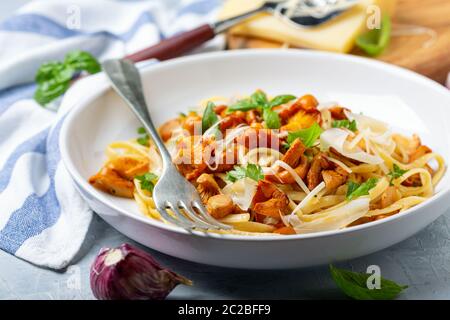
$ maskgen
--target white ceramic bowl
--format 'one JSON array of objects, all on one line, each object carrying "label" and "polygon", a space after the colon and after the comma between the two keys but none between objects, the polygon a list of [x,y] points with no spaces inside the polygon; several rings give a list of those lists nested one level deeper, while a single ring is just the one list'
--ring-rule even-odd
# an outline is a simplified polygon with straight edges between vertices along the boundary
[{"label": "white ceramic bowl", "polygon": [[[296,50],[241,51],[212,53],[177,59],[144,69],[142,75],[149,109],[157,125],[205,99],[214,95],[232,96],[238,94],[249,94],[259,87],[271,94],[292,93],[298,95],[313,93],[322,100],[338,99],[350,107],[391,123],[396,130],[419,134],[427,144],[442,154],[446,160],[450,159],[449,135],[450,103],[450,93],[445,88],[434,82],[407,70],[367,59],[344,55]],[[409,237],[423,228],[442,214],[450,206],[448,197],[450,181],[448,172],[440,183],[434,196],[424,203],[404,212],[379,221],[337,231],[279,237],[255,237],[194,233],[144,217],[139,211],[134,201],[110,196],[95,189],[87,183],[87,178],[98,170],[105,159],[103,151],[112,140],[134,138],[139,123],[117,95],[110,89],[97,91],[93,88],[95,94],[74,108],[63,125],[60,143],[63,161],[83,196],[95,212],[120,232],[147,246],[170,255],[195,262],[227,267],[262,269],[304,267],[357,257],[385,248]]]}]

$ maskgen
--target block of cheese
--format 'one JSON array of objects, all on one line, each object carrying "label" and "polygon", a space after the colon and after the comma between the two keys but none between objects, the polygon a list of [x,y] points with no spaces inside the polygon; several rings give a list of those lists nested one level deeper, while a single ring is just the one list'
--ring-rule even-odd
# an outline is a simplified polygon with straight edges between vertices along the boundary
[{"label": "block of cheese", "polygon": [[[233,34],[254,37],[285,43],[294,46],[346,53],[353,48],[356,37],[366,30],[367,20],[373,12],[369,6],[377,5],[382,14],[386,13],[392,16],[395,6],[396,0],[360,0],[360,3],[339,16],[319,26],[310,28],[304,28],[292,26],[281,19],[265,13],[260,14],[250,19],[246,22],[229,30]],[[225,19],[251,10],[256,8],[262,4],[265,0],[227,0],[224,5],[219,16],[220,19]]]}]

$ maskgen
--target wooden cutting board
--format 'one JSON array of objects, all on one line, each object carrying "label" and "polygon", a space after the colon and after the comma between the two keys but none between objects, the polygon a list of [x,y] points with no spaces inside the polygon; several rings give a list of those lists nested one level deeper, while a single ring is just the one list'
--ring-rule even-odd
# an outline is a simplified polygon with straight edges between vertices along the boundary
[{"label": "wooden cutting board", "polygon": [[[412,70],[422,74],[440,83],[444,84],[450,69],[450,0],[399,0],[393,22],[393,35],[390,44],[386,51],[376,59],[398,65]],[[277,48],[286,47],[285,44],[255,38],[251,38],[234,35],[228,35],[228,49],[257,48]],[[434,38],[429,34],[421,33],[415,34],[411,27],[406,26],[425,27],[435,31]],[[354,49],[352,54],[363,55],[358,49]],[[408,35],[394,35],[397,33],[406,31]]]}]

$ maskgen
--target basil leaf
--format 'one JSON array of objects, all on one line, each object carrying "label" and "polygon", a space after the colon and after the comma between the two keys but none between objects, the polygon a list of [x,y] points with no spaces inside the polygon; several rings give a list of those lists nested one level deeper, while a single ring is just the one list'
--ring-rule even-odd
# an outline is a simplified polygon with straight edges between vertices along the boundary
[{"label": "basil leaf", "polygon": [[349,181],[348,189],[347,191],[346,198],[347,200],[351,200],[364,195],[368,195],[370,190],[375,187],[378,181],[378,179],[374,178],[370,178],[365,182],[361,184],[360,185],[352,181]]},{"label": "basil leaf", "polygon": [[274,111],[269,108],[263,110],[263,118],[265,122],[267,128],[272,129],[277,129],[281,127],[281,121],[279,116],[277,112]]},{"label": "basil leaf", "polygon": [[315,142],[320,136],[323,131],[321,127],[316,123],[313,124],[313,125],[306,129],[298,130],[300,131],[292,132],[288,133],[287,142],[289,144],[290,144],[295,140],[298,138],[302,141],[306,148],[308,148],[312,147]]},{"label": "basil leaf", "polygon": [[45,105],[57,98],[66,92],[70,85],[70,83],[77,73],[81,71],[86,71],[92,74],[101,71],[100,63],[89,53],[81,51],[73,51],[66,55],[64,62],[53,61],[42,64],[36,73],[35,80],[38,84],[34,95],[35,100],[41,105]]},{"label": "basil leaf", "polygon": [[367,286],[367,281],[371,274],[353,272],[342,269],[336,268],[332,265],[330,265],[330,272],[333,279],[339,288],[348,296],[354,299],[361,300],[390,300],[396,298],[407,286],[400,285],[390,280],[381,277],[380,281],[381,289],[369,289]]},{"label": "basil leaf", "polygon": [[74,72],[74,68],[67,66],[60,62],[49,62],[42,65],[38,70],[35,77],[35,81],[39,84],[38,85],[34,94],[34,98],[40,105],[45,105],[62,95],[69,88]]},{"label": "basil leaf", "polygon": [[203,133],[212,126],[219,121],[218,117],[215,112],[214,109],[215,108],[215,104],[211,102],[208,102],[202,117],[202,131]]},{"label": "basil leaf", "polygon": [[156,182],[158,178],[158,176],[150,172],[140,176],[137,176],[134,178],[140,181],[140,185],[143,190],[146,190],[152,193]]},{"label": "basil leaf", "polygon": [[257,91],[251,95],[251,100],[256,107],[263,107],[263,108],[267,107],[268,103],[268,100],[266,95],[263,91],[259,90]]},{"label": "basil leaf", "polygon": [[83,51],[78,50],[74,51],[68,53],[65,58],[64,63],[66,65],[68,65],[75,69],[79,71],[85,71],[91,74],[97,73],[101,71],[101,67],[99,63],[90,53]]},{"label": "basil leaf", "polygon": [[34,96],[35,101],[41,105],[45,105],[57,98],[66,92],[70,85],[70,81],[59,82],[57,81],[51,80],[42,83],[42,84],[37,86]]},{"label": "basil leaf", "polygon": [[357,37],[356,41],[356,45],[370,56],[376,56],[382,53],[388,45],[390,39],[391,31],[391,23],[389,15],[385,15],[382,19],[380,29],[374,29],[367,32]]},{"label": "basil leaf", "polygon": [[292,95],[280,95],[275,97],[270,101],[269,106],[271,107],[275,107],[286,103],[292,100],[296,99],[296,97]]},{"label": "basil leaf", "polygon": [[228,107],[227,111],[228,113],[236,111],[249,111],[254,109],[257,108],[257,107],[251,99],[242,99],[244,100],[240,100],[234,104]]},{"label": "basil leaf", "polygon": [[61,82],[70,81],[72,78],[73,68],[67,66],[62,63],[57,61],[52,62],[44,63],[38,70],[35,76],[35,81],[39,84],[49,81],[54,81]]},{"label": "basil leaf", "polygon": [[259,90],[251,94],[250,98],[240,100],[233,105],[229,106],[227,111],[230,113],[230,112],[239,111],[249,111],[255,109],[259,107],[261,108],[265,108],[268,106],[268,102],[267,97],[265,93]]},{"label": "basil leaf", "polygon": [[274,98],[269,102],[266,95],[263,91],[259,90],[252,94],[250,98],[240,100],[236,103],[228,108],[228,112],[239,111],[249,111],[257,108],[268,109],[288,102],[296,98],[295,96],[291,95],[279,95]]},{"label": "basil leaf", "polygon": [[357,131],[357,125],[355,120],[350,121],[348,120],[335,120],[334,122],[333,120],[332,127],[335,128],[342,128],[340,127],[346,128],[354,132]]},{"label": "basil leaf", "polygon": [[393,164],[393,168],[387,175],[391,177],[390,181],[390,185],[394,184],[393,183],[393,180],[396,179],[400,177],[407,172],[408,172],[408,170],[404,170],[400,168],[397,164]]},{"label": "basil leaf", "polygon": [[229,171],[226,176],[226,179],[232,182],[236,182],[238,180],[243,179],[247,177],[257,181],[264,179],[264,174],[261,167],[259,165],[253,164],[248,164],[246,168],[237,166],[235,166],[233,170]]}]

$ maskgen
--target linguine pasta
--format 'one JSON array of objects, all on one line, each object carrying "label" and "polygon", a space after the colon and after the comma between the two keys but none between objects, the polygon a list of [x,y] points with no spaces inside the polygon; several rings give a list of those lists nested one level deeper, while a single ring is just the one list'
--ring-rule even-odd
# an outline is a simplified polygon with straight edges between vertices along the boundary
[{"label": "linguine pasta", "polygon": [[[275,234],[298,234],[341,229],[382,219],[416,206],[431,197],[446,169],[444,159],[422,143],[418,136],[407,137],[393,132],[387,124],[362,114],[357,114],[335,103],[321,104],[311,95],[302,96],[282,95],[270,98],[263,91],[257,91],[250,96],[237,99],[215,97],[202,101],[198,109],[179,116],[163,124],[159,130],[177,168],[197,189],[209,213],[217,219],[234,227],[232,231],[219,231],[247,235]],[[106,149],[107,160],[99,172],[88,180],[97,188],[117,196],[134,199],[142,213],[150,218],[163,221],[152,200],[152,190],[162,171],[162,161],[155,146],[141,127],[138,139],[112,142]]]}]

